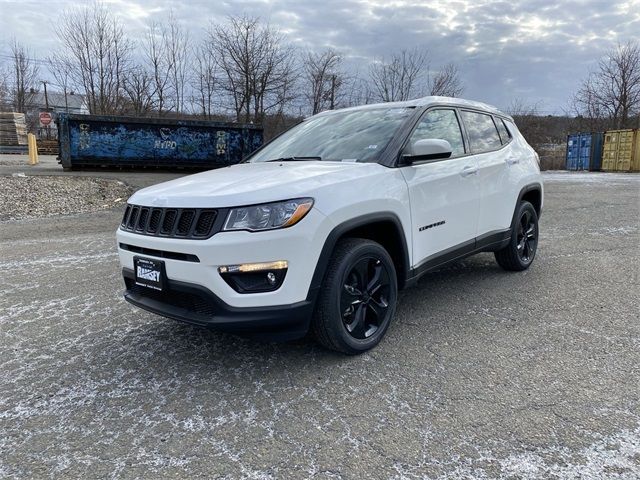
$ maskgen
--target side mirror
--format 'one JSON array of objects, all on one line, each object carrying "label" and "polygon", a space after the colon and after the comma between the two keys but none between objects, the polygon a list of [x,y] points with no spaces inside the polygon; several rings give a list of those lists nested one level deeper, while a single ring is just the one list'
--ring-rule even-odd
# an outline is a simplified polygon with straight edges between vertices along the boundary
[{"label": "side mirror", "polygon": [[418,140],[406,148],[401,157],[401,161],[403,165],[409,165],[417,163],[449,158],[452,154],[452,148],[450,144],[447,140],[439,139],[421,139],[423,140]]}]

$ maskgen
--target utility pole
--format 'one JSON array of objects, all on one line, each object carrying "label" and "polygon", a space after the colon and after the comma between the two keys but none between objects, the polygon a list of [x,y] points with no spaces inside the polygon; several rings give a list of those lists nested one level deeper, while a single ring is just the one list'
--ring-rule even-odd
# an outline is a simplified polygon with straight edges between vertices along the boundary
[{"label": "utility pole", "polygon": [[334,110],[335,98],[336,77],[336,75],[332,75],[331,78],[331,85],[330,106],[330,110]]},{"label": "utility pole", "polygon": [[[45,105],[47,113],[48,111],[49,113],[49,106],[47,88],[47,84],[48,82],[43,80],[42,82],[44,87]],[[46,124],[45,130],[46,128],[46,135],[48,141],[50,138],[50,126]]]},{"label": "utility pole", "polygon": [[47,112],[49,110],[49,106],[47,90],[47,81],[42,81],[44,88],[45,104]]}]

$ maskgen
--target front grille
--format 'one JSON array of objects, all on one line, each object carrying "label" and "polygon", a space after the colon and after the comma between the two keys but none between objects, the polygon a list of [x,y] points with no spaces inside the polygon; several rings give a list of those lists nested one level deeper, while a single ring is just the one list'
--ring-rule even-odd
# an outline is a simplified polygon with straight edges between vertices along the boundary
[{"label": "front grille", "polygon": [[193,293],[184,292],[167,288],[163,291],[159,291],[136,285],[132,279],[124,279],[129,293],[142,297],[146,297],[170,306],[177,307],[196,314],[207,317],[211,317],[215,315],[216,311],[216,305],[204,296]]},{"label": "front grille", "polygon": [[195,214],[193,210],[183,210],[179,217],[178,224],[176,228],[176,232],[175,232],[177,236],[184,236],[188,235],[191,230],[191,228]]},{"label": "front grille", "polygon": [[154,236],[202,239],[209,238],[214,232],[214,228],[218,214],[217,210],[209,209],[191,209],[157,208],[132,205],[126,206],[120,229],[138,234]]},{"label": "front grille", "polygon": [[210,232],[215,220],[216,215],[216,211],[204,211],[200,213],[194,231],[194,236],[197,237],[206,236]]}]

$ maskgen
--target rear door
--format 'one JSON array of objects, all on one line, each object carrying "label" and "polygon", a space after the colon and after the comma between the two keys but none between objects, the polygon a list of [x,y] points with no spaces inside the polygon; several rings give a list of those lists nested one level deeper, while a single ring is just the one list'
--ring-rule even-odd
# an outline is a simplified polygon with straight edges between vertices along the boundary
[{"label": "rear door", "polygon": [[409,146],[421,139],[444,139],[450,143],[453,151],[451,158],[431,161],[400,168],[409,187],[413,233],[413,251],[414,267],[418,267],[447,250],[455,250],[473,247],[479,206],[479,190],[476,159],[468,155],[457,111],[452,108],[438,107],[429,110],[423,115],[409,139]]},{"label": "rear door", "polygon": [[480,195],[480,203],[478,211],[478,237],[488,236],[509,228],[514,210],[512,190],[517,181],[514,177],[518,175],[521,160],[511,148],[512,144],[512,137],[501,118],[483,112],[463,110],[461,114],[471,149],[478,166],[478,176]]}]

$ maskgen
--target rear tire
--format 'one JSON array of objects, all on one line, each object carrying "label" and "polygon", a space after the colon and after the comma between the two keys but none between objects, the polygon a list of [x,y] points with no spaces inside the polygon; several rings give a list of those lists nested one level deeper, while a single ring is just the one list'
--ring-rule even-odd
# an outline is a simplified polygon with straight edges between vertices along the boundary
[{"label": "rear tire", "polygon": [[515,212],[513,225],[511,231],[511,239],[508,245],[504,248],[494,253],[497,263],[504,269],[510,271],[522,271],[528,268],[532,264],[537,250],[538,238],[538,216],[532,204],[526,201],[522,201]]},{"label": "rear tire", "polygon": [[397,279],[394,264],[389,254],[379,243],[365,239],[350,238],[339,241],[330,260],[317,303],[312,324],[312,330],[317,341],[326,348],[351,355],[362,353],[376,346],[384,336],[395,313],[397,298]]}]

